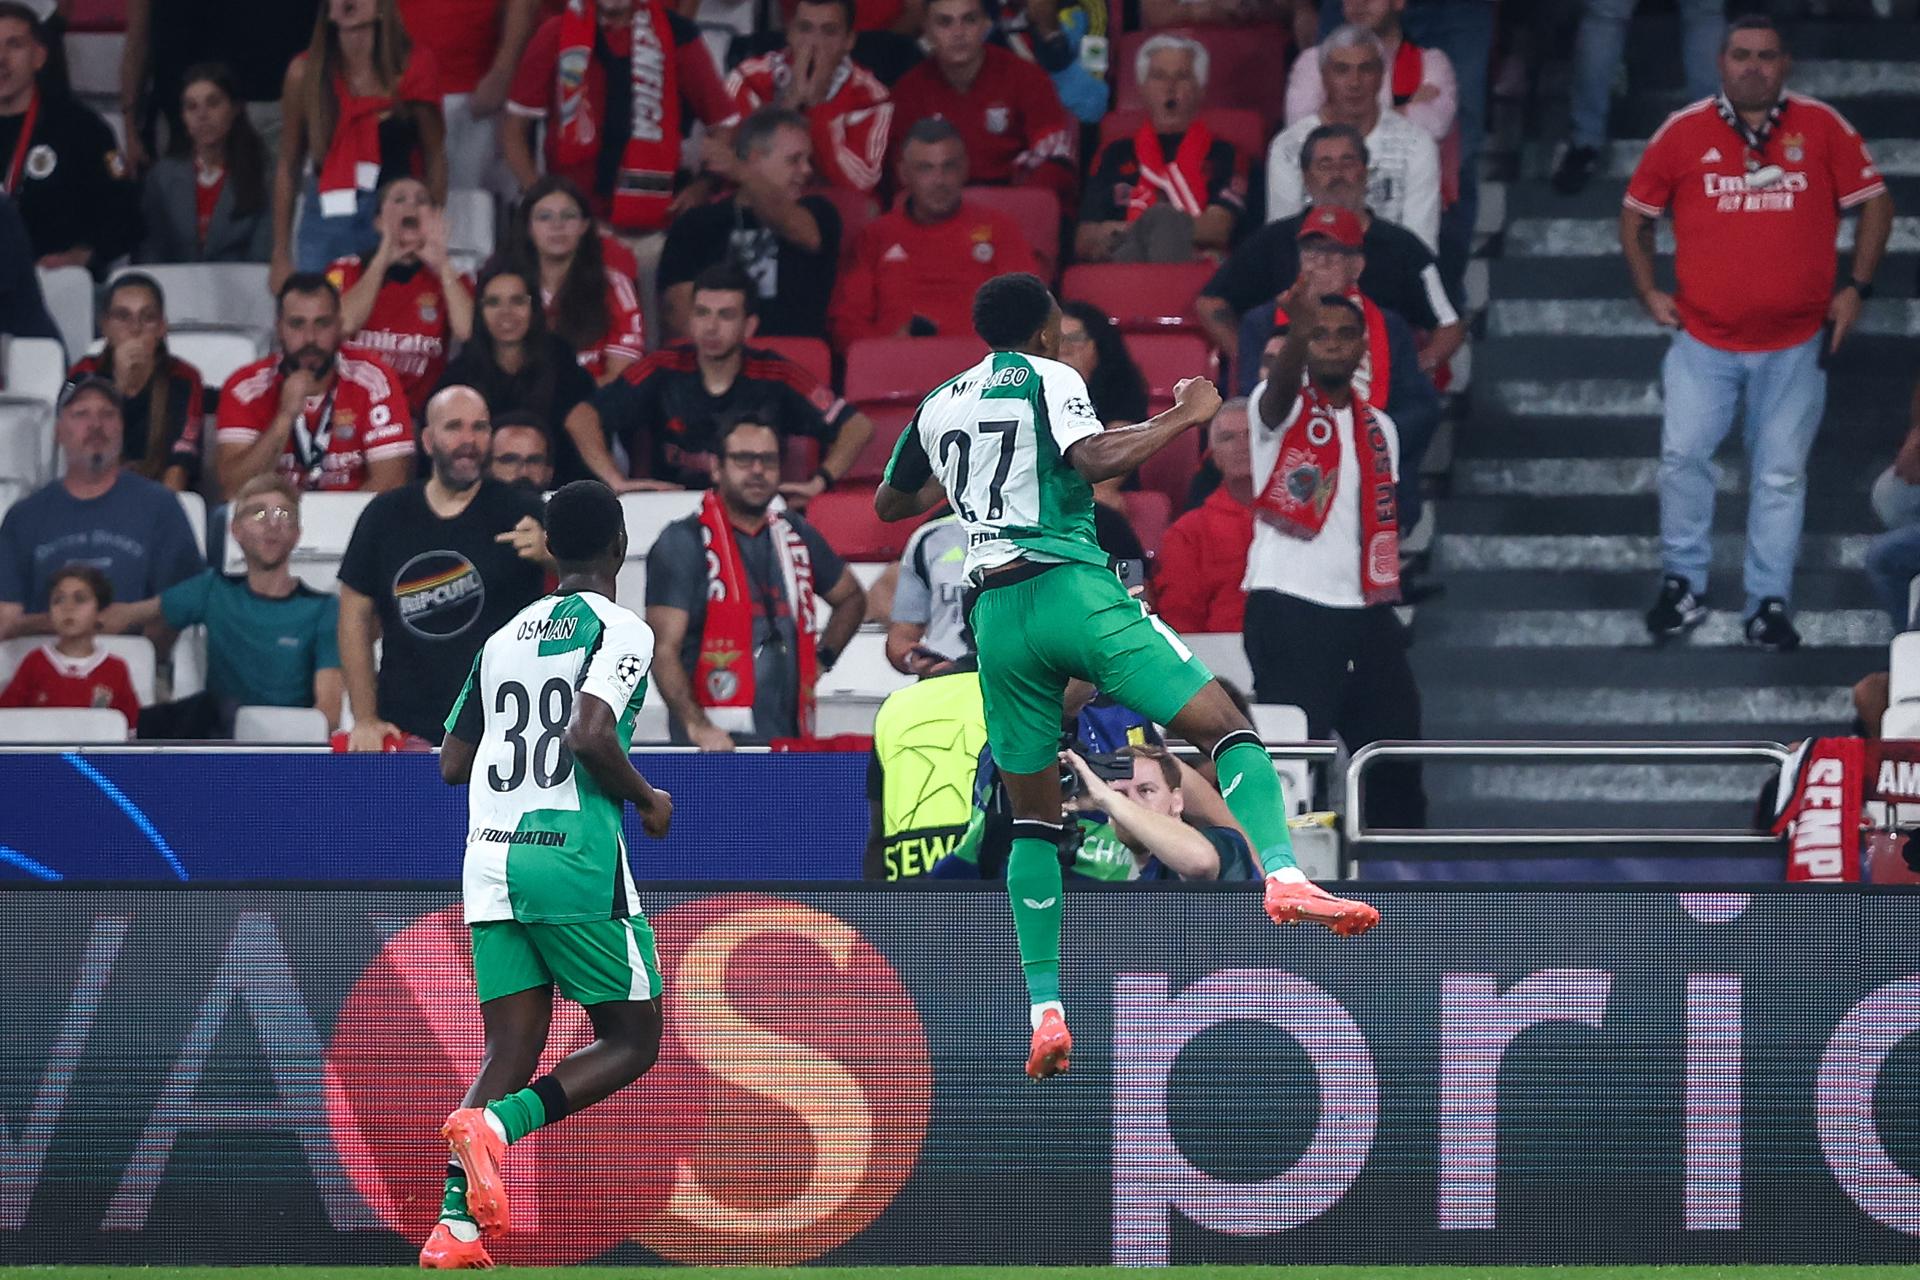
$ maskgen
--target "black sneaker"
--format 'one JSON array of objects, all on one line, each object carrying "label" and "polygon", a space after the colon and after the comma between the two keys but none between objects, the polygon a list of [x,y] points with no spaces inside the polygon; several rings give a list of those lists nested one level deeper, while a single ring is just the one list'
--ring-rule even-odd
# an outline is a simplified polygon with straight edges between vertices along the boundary
[{"label": "black sneaker", "polygon": [[1600,148],[1568,145],[1551,174],[1552,185],[1555,191],[1562,195],[1570,196],[1579,194],[1590,181],[1599,165],[1601,154]]},{"label": "black sneaker", "polygon": [[1647,630],[1657,640],[1671,639],[1691,630],[1706,618],[1709,610],[1692,591],[1690,581],[1683,576],[1669,575],[1664,578],[1660,594],[1645,618]]},{"label": "black sneaker", "polygon": [[1785,600],[1777,597],[1763,598],[1757,610],[1746,620],[1745,637],[1748,643],[1774,652],[1791,652],[1799,647],[1802,639],[1790,620]]}]

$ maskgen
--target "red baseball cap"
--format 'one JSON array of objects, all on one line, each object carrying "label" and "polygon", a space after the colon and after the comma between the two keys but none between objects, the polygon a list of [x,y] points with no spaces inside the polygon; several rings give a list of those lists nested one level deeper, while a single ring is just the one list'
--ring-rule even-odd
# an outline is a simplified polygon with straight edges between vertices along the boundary
[{"label": "red baseball cap", "polygon": [[1350,250],[1359,250],[1363,247],[1364,230],[1357,214],[1351,210],[1337,206],[1309,207],[1302,221],[1297,237],[1300,242],[1313,237],[1325,237]]}]

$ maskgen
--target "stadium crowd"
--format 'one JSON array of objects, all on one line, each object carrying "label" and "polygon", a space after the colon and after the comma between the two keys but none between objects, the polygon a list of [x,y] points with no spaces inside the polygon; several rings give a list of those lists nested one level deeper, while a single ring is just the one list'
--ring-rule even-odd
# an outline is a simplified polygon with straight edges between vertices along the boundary
[{"label": "stadium crowd", "polygon": [[[666,522],[646,554],[645,598],[673,740],[710,748],[814,734],[814,691],[864,620],[886,628],[885,660],[919,678],[966,663],[957,523],[940,518],[900,533],[873,523],[868,497],[914,400],[980,355],[968,310],[976,286],[1005,271],[1037,272],[1063,299],[1061,347],[1109,427],[1165,409],[1177,377],[1213,371],[1232,397],[1208,430],[1098,494],[1101,542],[1180,631],[1231,635],[1260,620],[1247,649],[1255,702],[1303,705],[1312,736],[1418,737],[1421,716],[1396,605],[1419,594],[1412,552],[1387,595],[1362,584],[1359,541],[1380,532],[1349,491],[1305,536],[1255,517],[1279,502],[1281,422],[1263,422],[1254,388],[1287,353],[1289,291],[1352,298],[1365,334],[1354,399],[1392,425],[1400,540],[1421,522],[1420,461],[1441,422],[1466,331],[1463,289],[1495,36],[1495,0],[1028,0],[787,0],[718,56],[691,0],[281,0],[271,21],[245,0],[128,0],[117,128],[67,86],[60,36],[73,0],[0,1],[0,334],[60,339],[29,264],[88,272],[100,319],[98,349],[72,350],[54,424],[62,471],[0,524],[0,638],[51,635],[35,677],[69,676],[79,705],[129,707],[119,681],[87,682],[90,632],[144,632],[164,655],[181,628],[206,626],[205,691],[131,717],[143,736],[226,735],[240,705],[314,707],[354,750],[438,739],[445,706],[484,636],[545,586],[537,491],[592,476],[625,495],[708,490]],[[255,357],[214,377],[173,350],[168,294],[178,264],[256,264],[259,290],[221,315],[272,312]],[[306,494],[370,493],[340,558],[337,600],[289,572]],[[1146,749],[1124,779],[1080,771],[1087,788],[1191,813],[1195,786]],[[210,566],[173,493],[198,494],[239,551]],[[1583,112],[1555,181],[1577,190],[1605,139]],[[1768,638],[1790,635],[1773,561],[1748,584]],[[1589,100],[1617,47],[1593,13],[1578,68]],[[1678,194],[1656,174],[1636,178],[1630,208],[1651,219]],[[1686,578],[1670,569],[1660,626],[1687,622]],[[1418,823],[1418,776],[1396,788],[1402,820]],[[1163,859],[1167,867],[1223,861],[1196,844]],[[1705,22],[1687,5],[1690,84]],[[1804,461],[1805,403],[1781,446]],[[1323,469],[1361,466],[1344,434]],[[1314,697],[1289,672],[1331,672]],[[1886,199],[1856,181],[1840,203]],[[892,560],[877,582],[852,568]]]}]

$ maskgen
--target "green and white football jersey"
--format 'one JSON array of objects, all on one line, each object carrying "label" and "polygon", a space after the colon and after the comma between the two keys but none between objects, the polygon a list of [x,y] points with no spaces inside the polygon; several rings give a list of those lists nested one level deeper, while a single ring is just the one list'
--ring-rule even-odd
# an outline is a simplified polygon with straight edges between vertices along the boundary
[{"label": "green and white football jersey", "polygon": [[446,721],[447,732],[477,747],[469,788],[469,824],[463,870],[463,899],[467,923],[507,919],[544,923],[572,923],[640,915],[623,840],[623,802],[606,794],[570,753],[564,740],[579,697],[594,696],[615,711],[620,744],[627,748],[645,695],[654,651],[654,633],[639,617],[595,592],[545,596],[526,607],[485,642]]},{"label": "green and white football jersey", "polygon": [[1092,488],[1064,456],[1071,445],[1102,430],[1084,381],[1074,369],[1058,361],[1011,352],[996,352],[927,395],[896,445],[884,481],[902,492],[915,492],[937,473],[969,538],[965,571],[969,577],[1023,556],[1039,561],[1079,561],[1106,566],[1109,559],[1096,540]]}]

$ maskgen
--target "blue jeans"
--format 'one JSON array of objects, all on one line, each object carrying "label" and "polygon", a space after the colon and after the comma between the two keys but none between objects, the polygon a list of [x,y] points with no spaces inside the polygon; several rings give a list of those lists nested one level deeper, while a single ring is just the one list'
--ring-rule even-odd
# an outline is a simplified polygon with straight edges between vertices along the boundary
[{"label": "blue jeans", "polygon": [[317,183],[310,173],[306,180],[294,252],[294,270],[322,272],[336,259],[352,255],[370,257],[378,248],[381,236],[374,230],[375,192],[358,192],[356,209],[353,214],[328,217],[321,212]]},{"label": "blue jeans", "polygon": [[[1614,77],[1622,61],[1635,0],[1586,0],[1576,40],[1570,86],[1570,141],[1573,146],[1599,148],[1607,142],[1607,122]],[[1689,101],[1711,96],[1719,91],[1718,54],[1724,31],[1724,0],[1678,0],[1682,26],[1682,62]]]},{"label": "blue jeans", "polygon": [[1794,347],[1768,352],[1734,352],[1718,350],[1682,332],[1674,337],[1662,364],[1665,402],[1659,481],[1661,542],[1665,573],[1686,577],[1697,594],[1706,591],[1715,490],[1712,457],[1744,405],[1742,438],[1749,465],[1749,507],[1744,576],[1747,614],[1768,596],[1788,600],[1804,522],[1806,461],[1824,410],[1827,377],[1818,364],[1821,333]]}]

